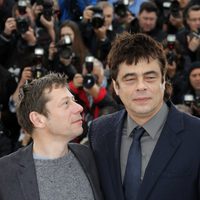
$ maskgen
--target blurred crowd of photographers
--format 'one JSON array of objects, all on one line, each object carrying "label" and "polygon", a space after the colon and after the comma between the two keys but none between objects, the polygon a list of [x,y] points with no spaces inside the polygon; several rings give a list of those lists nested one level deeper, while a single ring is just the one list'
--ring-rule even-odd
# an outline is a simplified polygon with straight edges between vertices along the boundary
[{"label": "blurred crowd of photographers", "polygon": [[74,95],[76,99],[84,108],[83,114],[84,122],[84,133],[81,138],[77,138],[77,142],[80,142],[82,138],[86,136],[87,128],[92,120],[102,115],[114,112],[124,107],[115,95],[113,91],[109,68],[107,61],[107,55],[111,47],[111,43],[117,35],[124,31],[135,33],[145,33],[162,43],[165,50],[168,63],[167,80],[171,85],[171,101],[180,109],[192,115],[200,117],[200,4],[198,0],[107,0],[109,1],[88,0],[0,0],[0,157],[14,151],[21,146],[27,145],[31,139],[19,126],[16,117],[15,113],[20,87],[33,79],[42,77],[50,71],[64,73],[68,76],[69,88]]}]

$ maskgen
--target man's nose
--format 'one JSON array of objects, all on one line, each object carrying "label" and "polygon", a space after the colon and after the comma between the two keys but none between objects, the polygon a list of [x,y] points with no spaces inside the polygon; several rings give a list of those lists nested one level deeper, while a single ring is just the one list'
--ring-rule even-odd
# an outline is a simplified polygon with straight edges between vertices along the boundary
[{"label": "man's nose", "polygon": [[81,113],[83,111],[83,107],[79,104],[77,102],[73,101],[73,109],[74,113]]},{"label": "man's nose", "polygon": [[137,80],[136,87],[137,90],[146,90],[147,86],[146,88],[146,84],[143,78],[141,78]]}]

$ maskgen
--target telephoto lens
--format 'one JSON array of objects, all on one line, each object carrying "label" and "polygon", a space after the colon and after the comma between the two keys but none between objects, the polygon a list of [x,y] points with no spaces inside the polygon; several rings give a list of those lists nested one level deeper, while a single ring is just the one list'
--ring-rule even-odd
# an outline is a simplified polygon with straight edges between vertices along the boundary
[{"label": "telephoto lens", "polygon": [[94,75],[92,74],[94,62],[94,57],[92,56],[87,56],[85,59],[85,66],[87,70],[87,74],[84,76],[83,83],[83,87],[87,88],[88,89],[92,88],[96,81]]}]

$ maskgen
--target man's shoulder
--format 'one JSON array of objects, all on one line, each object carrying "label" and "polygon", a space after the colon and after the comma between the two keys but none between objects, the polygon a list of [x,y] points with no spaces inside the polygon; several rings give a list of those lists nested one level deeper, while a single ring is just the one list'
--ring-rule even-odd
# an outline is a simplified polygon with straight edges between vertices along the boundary
[{"label": "man's shoulder", "polygon": [[78,151],[83,152],[81,151],[87,152],[91,152],[90,148],[87,146],[83,144],[73,143],[69,143],[69,148],[73,151]]},{"label": "man's shoulder", "polygon": [[24,157],[26,151],[27,152],[29,151],[31,147],[29,146],[27,147],[23,147],[17,150],[17,151],[5,156],[1,158],[0,159],[0,168],[4,166],[4,167],[9,166],[9,168],[13,168],[15,165],[15,163],[19,163],[17,162],[21,160],[20,159]]},{"label": "man's shoulder", "polygon": [[183,113],[184,118],[184,122],[187,126],[188,125],[193,129],[198,128],[200,131],[200,118],[194,116],[186,113]]},{"label": "man's shoulder", "polygon": [[97,125],[101,125],[101,124],[105,126],[107,123],[108,125],[112,123],[112,124],[118,122],[115,120],[117,120],[124,116],[126,112],[125,109],[122,109],[122,110],[115,112],[111,114],[104,115],[96,119],[92,122],[92,124]]},{"label": "man's shoulder", "polygon": [[173,127],[177,127],[176,128],[180,126],[185,130],[183,131],[189,131],[193,133],[198,132],[199,137],[200,136],[199,132],[200,128],[200,118],[198,118],[189,114],[186,113],[178,110],[178,109],[174,107],[176,106],[172,106],[170,110],[169,109],[168,122],[172,125],[173,123]]},{"label": "man's shoulder", "polygon": [[91,150],[88,146],[81,144],[73,143],[69,143],[69,148],[75,156],[80,162],[85,164],[86,165],[92,161],[94,161],[94,159],[93,154]]}]

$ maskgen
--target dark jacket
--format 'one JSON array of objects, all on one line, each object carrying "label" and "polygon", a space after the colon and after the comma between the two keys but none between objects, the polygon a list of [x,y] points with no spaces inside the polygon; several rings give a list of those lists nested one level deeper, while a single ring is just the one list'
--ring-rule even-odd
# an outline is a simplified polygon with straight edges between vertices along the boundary
[{"label": "dark jacket", "polygon": [[[200,119],[188,115],[177,110],[171,103],[169,106],[169,111],[167,119],[161,134],[146,169],[137,200],[200,200]],[[120,164],[120,149],[123,125],[126,114],[125,109],[118,112],[110,115],[108,115],[100,118],[91,124],[89,132],[89,138],[91,146],[93,150],[100,175],[101,186],[106,200],[124,200]]]},{"label": "dark jacket", "polygon": [[[33,158],[32,145],[29,145],[8,156],[4,157],[0,160],[0,200],[39,200],[39,192],[37,182],[36,172]],[[99,185],[98,177],[94,161],[92,154],[87,147],[82,145],[76,144],[69,144],[69,148],[74,154],[80,163],[91,185],[95,199],[96,200],[103,200]]]}]

